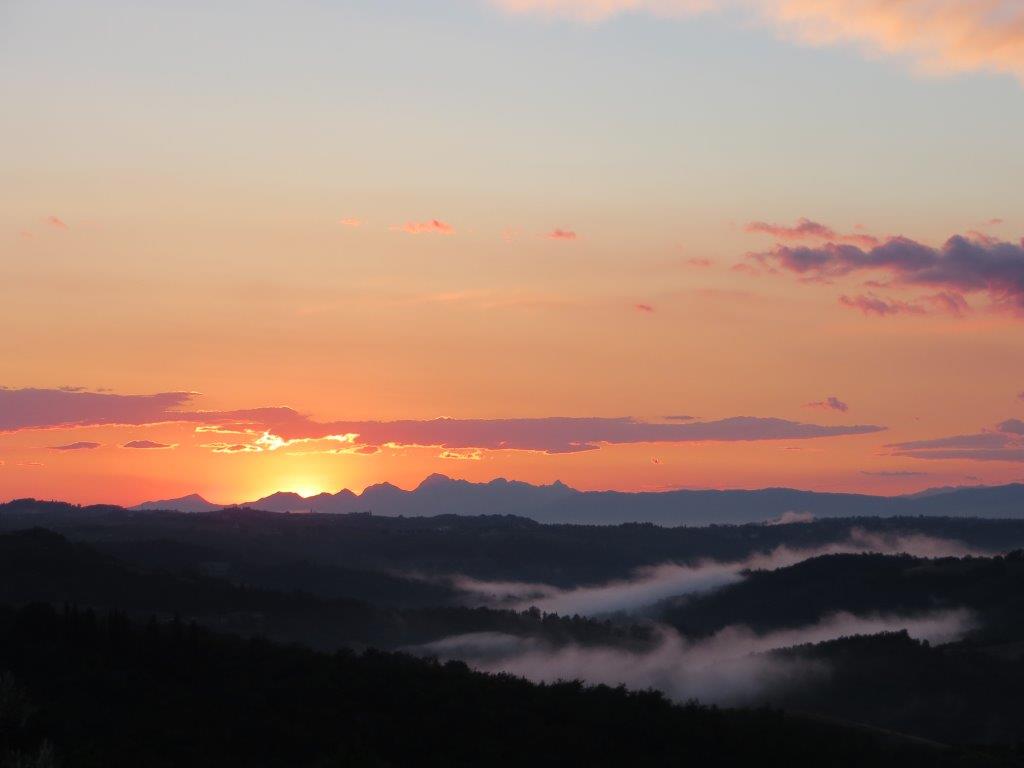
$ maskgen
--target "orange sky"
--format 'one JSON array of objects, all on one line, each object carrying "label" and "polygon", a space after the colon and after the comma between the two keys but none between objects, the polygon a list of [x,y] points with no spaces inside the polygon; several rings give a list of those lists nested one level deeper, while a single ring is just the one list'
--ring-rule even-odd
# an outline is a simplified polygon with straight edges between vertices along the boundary
[{"label": "orange sky", "polygon": [[[816,5],[763,3],[753,29],[718,14],[681,18],[679,6],[640,4],[623,16],[615,3],[518,3],[440,4],[435,14],[350,3],[285,13],[261,5],[244,16],[194,3],[138,8],[110,2],[108,18],[50,0],[6,8],[0,50],[1,141],[13,150],[0,181],[0,378],[8,393],[68,386],[120,396],[199,392],[185,409],[224,412],[284,405],[320,423],[630,417],[643,425],[684,413],[703,425],[742,416],[829,427],[873,425],[885,431],[794,439],[730,433],[726,439],[597,441],[591,450],[546,453],[542,424],[537,448],[456,445],[444,434],[427,446],[404,443],[411,426],[372,442],[311,440],[273,448],[256,440],[280,426],[257,420],[229,437],[165,419],[114,426],[84,416],[19,422],[20,399],[0,395],[0,499],[25,496],[126,503],[198,492],[217,502],[244,501],[278,490],[315,492],[389,481],[409,488],[433,471],[480,481],[500,476],[593,489],[769,486],[896,493],[937,485],[1020,481],[1024,448],[1012,419],[1024,418],[1024,256],[1019,185],[1024,118],[1016,40],[999,59],[949,34],[957,23],[977,42],[994,34],[982,16],[941,16],[920,27],[838,2]],[[219,442],[250,447],[225,454],[208,447]],[[141,439],[174,447],[124,448]]]}]

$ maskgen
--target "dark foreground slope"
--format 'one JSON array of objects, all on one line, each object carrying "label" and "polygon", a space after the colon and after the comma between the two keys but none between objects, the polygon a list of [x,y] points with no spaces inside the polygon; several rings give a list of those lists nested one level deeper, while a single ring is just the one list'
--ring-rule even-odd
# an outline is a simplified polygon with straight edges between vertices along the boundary
[{"label": "dark foreground slope", "polygon": [[815,557],[781,569],[750,571],[743,580],[716,590],[666,601],[662,605],[658,617],[689,637],[704,637],[732,624],[741,623],[758,632],[805,626],[837,612],[909,616],[946,609],[969,609],[976,625],[970,637],[976,643],[990,644],[1024,640],[1024,551],[1018,549],[1003,556],[925,559],[906,555],[840,554]]},{"label": "dark foreground slope", "polygon": [[61,765],[83,768],[201,766],[346,766],[595,765],[988,766],[1017,765],[1010,756],[951,749],[910,739],[766,711],[726,711],[671,705],[661,695],[571,684],[537,686],[516,679],[473,673],[460,663],[439,664],[398,655],[342,652],[331,655],[213,633],[180,623],[135,625],[123,618],[32,605],[19,611],[0,607],[0,764],[54,766],[54,759],[28,760],[53,753]]},{"label": "dark foreground slope", "polygon": [[144,617],[181,618],[213,628],[245,635],[260,635],[331,651],[344,645],[388,648],[427,642],[455,634],[486,631],[538,637],[556,645],[572,642],[627,646],[642,640],[637,628],[613,626],[607,623],[528,612],[442,605],[399,608],[354,599],[318,597],[307,593],[236,585],[222,578],[188,572],[146,569],[131,565],[84,544],[71,543],[60,535],[41,528],[0,535],[0,603],[14,605],[44,602],[60,606],[64,603]]}]

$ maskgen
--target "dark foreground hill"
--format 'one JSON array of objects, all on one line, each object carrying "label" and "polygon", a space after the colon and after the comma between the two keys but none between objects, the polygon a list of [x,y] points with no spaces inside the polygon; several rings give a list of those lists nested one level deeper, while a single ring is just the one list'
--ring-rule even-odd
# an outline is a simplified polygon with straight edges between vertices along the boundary
[{"label": "dark foreground hill", "polygon": [[[181,618],[214,628],[249,636],[259,635],[328,650],[349,646],[390,648],[433,641],[447,636],[475,632],[496,632],[541,638],[556,645],[574,643],[625,646],[642,642],[645,636],[639,628],[614,626],[609,623],[528,612],[450,605],[425,605],[413,608],[397,608],[355,599],[321,597],[293,590],[279,590],[238,585],[218,577],[195,573],[144,569],[40,528],[0,535],[0,603],[18,606],[40,601],[56,605],[71,604],[140,617]],[[362,581],[377,575],[357,574]]]},{"label": "dark foreground hill", "polygon": [[658,617],[690,637],[706,636],[738,621],[760,633],[812,624],[837,611],[860,615],[881,614],[908,616],[946,609],[969,609],[976,625],[971,637],[974,642],[992,644],[1024,639],[1024,551],[1018,549],[1003,556],[925,559],[906,555],[840,554],[815,557],[784,568],[749,572],[743,580],[712,591],[665,601]]},{"label": "dark foreground hill", "polygon": [[673,705],[657,693],[564,684],[542,686],[507,677],[476,674],[458,662],[445,664],[376,652],[327,654],[213,633],[177,622],[134,624],[123,617],[33,606],[18,610],[0,608],[0,764],[46,768],[59,765],[81,768],[154,768],[224,766],[315,768],[330,766],[624,766],[734,766],[739,765],[840,766],[1017,766],[1010,753],[957,749],[889,734],[765,710],[732,711]]}]

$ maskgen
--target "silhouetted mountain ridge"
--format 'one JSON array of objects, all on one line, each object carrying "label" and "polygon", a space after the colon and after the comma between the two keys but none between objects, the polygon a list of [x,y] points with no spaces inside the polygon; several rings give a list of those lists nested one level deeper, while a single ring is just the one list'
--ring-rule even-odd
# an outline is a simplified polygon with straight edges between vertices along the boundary
[{"label": "silhouetted mountain ridge", "polygon": [[[548,523],[607,524],[650,522],[665,525],[765,522],[793,512],[821,517],[904,516],[964,516],[1014,518],[1024,517],[1024,484],[936,489],[930,492],[893,497],[774,488],[750,490],[683,490],[652,492],[578,491],[560,482],[542,486],[500,478],[481,484],[433,473],[408,492],[388,482],[369,486],[359,495],[347,489],[306,498],[292,492],[279,492],[238,506],[273,512],[312,512],[334,514],[371,512],[377,515],[415,517],[445,514],[468,515],[517,515]],[[140,504],[135,510],[213,511],[220,508],[194,494],[181,499]]]}]

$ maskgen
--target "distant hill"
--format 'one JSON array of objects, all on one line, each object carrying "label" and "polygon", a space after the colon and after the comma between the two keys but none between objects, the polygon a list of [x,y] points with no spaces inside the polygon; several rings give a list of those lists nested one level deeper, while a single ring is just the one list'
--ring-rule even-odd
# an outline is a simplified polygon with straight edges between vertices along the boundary
[{"label": "distant hill", "polygon": [[208,501],[198,494],[194,494],[172,499],[145,502],[130,508],[134,511],[159,510],[169,510],[192,513],[200,513],[214,511],[222,509],[224,505],[215,504]]},{"label": "distant hill", "polygon": [[[666,525],[736,524],[774,520],[789,512],[817,517],[930,516],[1024,518],[1024,484],[939,489],[901,497],[819,492],[780,488],[749,490],[684,490],[657,492],[577,491],[560,482],[541,486],[499,478],[486,483],[474,483],[434,474],[408,492],[388,483],[370,486],[359,495],[347,489],[306,498],[297,494],[281,492],[240,505],[271,512],[310,512],[336,514],[371,512],[376,515],[416,517],[446,514],[467,515],[516,515],[547,523],[602,524],[645,522]],[[199,512],[221,509],[196,495],[179,499],[142,503],[133,509]]]}]

